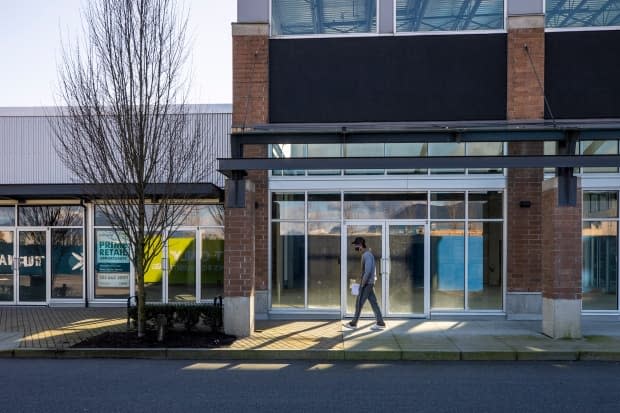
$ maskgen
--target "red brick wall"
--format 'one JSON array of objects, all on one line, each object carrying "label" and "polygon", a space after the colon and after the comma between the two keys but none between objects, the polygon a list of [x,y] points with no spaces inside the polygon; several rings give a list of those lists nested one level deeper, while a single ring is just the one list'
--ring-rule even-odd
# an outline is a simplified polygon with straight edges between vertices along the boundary
[{"label": "red brick wall", "polygon": [[[542,275],[541,194],[541,183],[544,177],[542,169],[529,169],[508,169],[507,180],[507,287],[509,292],[539,292],[542,288]],[[507,81],[508,87],[507,120],[544,119],[544,97],[536,73],[544,83],[544,28],[510,29],[508,33],[508,66]],[[536,142],[523,142],[521,143],[510,143],[508,151],[510,155],[543,155],[543,144]],[[528,209],[519,206],[520,201],[529,201],[531,205]],[[532,62],[524,49],[524,44],[527,44]]]},{"label": "red brick wall", "polygon": [[577,205],[572,207],[566,206],[558,206],[558,194],[557,187],[545,188],[558,181],[554,179],[553,181],[546,183],[542,196],[543,213],[542,238],[544,247],[542,252],[543,272],[543,297],[553,299],[581,299],[582,292],[581,283],[582,257],[581,220],[581,190],[577,190]]},{"label": "red brick wall", "polygon": [[[269,50],[268,45],[267,24],[246,25],[239,24],[233,26],[233,128],[238,131],[260,124],[266,124],[269,120],[268,114],[269,80],[268,72]],[[254,213],[255,261],[255,289],[260,290],[267,290],[268,286],[268,226],[267,171],[251,171],[248,177],[255,185],[255,196],[256,208]],[[244,157],[265,157],[268,153],[265,145],[244,146]],[[261,31],[265,34],[246,34],[257,33]]]},{"label": "red brick wall", "polygon": [[[246,208],[225,208],[225,239],[224,270],[224,297],[248,297],[254,295],[255,251],[254,221],[255,217],[254,200],[254,191],[246,191]],[[232,193],[227,186],[226,196]]]}]

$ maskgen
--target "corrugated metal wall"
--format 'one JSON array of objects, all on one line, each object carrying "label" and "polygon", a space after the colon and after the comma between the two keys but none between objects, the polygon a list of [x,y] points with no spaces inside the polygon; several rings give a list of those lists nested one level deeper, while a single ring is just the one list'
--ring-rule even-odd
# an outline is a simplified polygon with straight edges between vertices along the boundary
[{"label": "corrugated metal wall", "polygon": [[[0,112],[0,146],[2,153],[0,164],[0,184],[37,184],[52,183],[56,184],[77,182],[72,175],[62,163],[56,153],[53,145],[54,135],[47,116],[42,111],[36,111],[26,108],[22,110],[2,108]],[[232,120],[231,105],[216,105],[212,107],[198,107],[205,112],[199,113],[194,112],[190,116],[194,121],[200,118],[206,122],[208,131],[204,138],[208,140],[208,147],[212,150],[204,156],[210,167],[211,171],[208,181],[222,188],[224,184],[224,176],[217,171],[217,157],[230,157],[230,147],[229,142]],[[225,112],[213,112],[211,108],[219,111],[229,109]]]}]

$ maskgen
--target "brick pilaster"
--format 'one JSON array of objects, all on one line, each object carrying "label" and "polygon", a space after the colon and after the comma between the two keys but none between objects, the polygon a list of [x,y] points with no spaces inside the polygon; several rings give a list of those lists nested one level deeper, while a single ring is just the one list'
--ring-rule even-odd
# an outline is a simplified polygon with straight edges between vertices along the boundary
[{"label": "brick pilaster", "polygon": [[[269,49],[269,25],[265,23],[235,23],[232,28],[233,42],[233,131],[238,132],[251,129],[255,125],[268,123],[269,77],[268,73]],[[252,183],[253,191],[251,198],[246,196],[246,208],[248,216],[226,224],[226,242],[243,242],[248,235],[246,229],[237,227],[241,225],[252,228],[253,263],[252,274],[244,272],[240,281],[243,286],[243,295],[251,291],[252,300],[255,291],[267,291],[268,287],[268,201],[267,196],[268,184],[266,171],[250,171],[247,178]],[[244,146],[244,157],[267,157],[266,145]],[[228,274],[235,280],[235,263],[231,262],[233,266]],[[250,214],[248,208],[252,209],[252,221],[248,218]],[[254,318],[253,303],[250,317]],[[251,290],[244,284],[251,282]],[[235,239],[242,236],[241,240]]]},{"label": "brick pilaster", "polygon": [[[507,176],[507,224],[508,228],[507,259],[507,292],[540,292],[542,287],[541,251],[543,247],[541,233],[541,183],[544,177],[542,169],[531,169],[509,169]],[[513,16],[508,18],[507,77],[507,120],[540,120],[544,118],[544,96],[541,87],[544,83],[544,18],[541,14],[534,16]],[[543,144],[536,142],[509,143],[509,155],[543,155]],[[521,206],[520,201],[528,201],[530,206],[526,207]]]},{"label": "brick pilaster", "polygon": [[[247,24],[238,23],[233,25],[233,128],[238,131],[250,128],[254,125],[268,123],[269,99],[269,25],[265,23]],[[255,219],[255,234],[256,240],[255,261],[255,289],[264,291],[268,290],[268,201],[267,197],[268,191],[267,171],[250,171],[248,178],[255,184],[255,200],[256,204]],[[267,149],[265,145],[245,146],[244,151],[244,157],[267,157]]]},{"label": "brick pilaster", "polygon": [[543,183],[542,201],[543,211],[542,239],[544,247],[542,254],[543,281],[542,285],[543,299],[543,332],[554,338],[576,338],[582,336],[580,327],[582,290],[581,285],[582,255],[581,223],[582,207],[581,191],[579,186],[577,192],[577,204],[573,206],[558,206],[558,178],[552,178]]}]

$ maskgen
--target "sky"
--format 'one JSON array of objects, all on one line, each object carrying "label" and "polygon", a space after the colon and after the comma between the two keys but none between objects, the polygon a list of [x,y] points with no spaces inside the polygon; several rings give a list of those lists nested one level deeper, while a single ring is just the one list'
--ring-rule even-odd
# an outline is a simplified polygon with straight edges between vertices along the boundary
[{"label": "sky", "polygon": [[[85,0],[0,0],[0,107],[51,106],[57,102],[57,64],[60,59],[61,42],[76,38],[81,31],[80,10]],[[236,20],[236,0],[178,0],[188,6],[191,11],[189,21],[189,34],[192,39],[191,59],[188,63],[192,74],[192,86],[188,103],[204,103],[215,104],[232,102],[232,52],[231,23]]]}]

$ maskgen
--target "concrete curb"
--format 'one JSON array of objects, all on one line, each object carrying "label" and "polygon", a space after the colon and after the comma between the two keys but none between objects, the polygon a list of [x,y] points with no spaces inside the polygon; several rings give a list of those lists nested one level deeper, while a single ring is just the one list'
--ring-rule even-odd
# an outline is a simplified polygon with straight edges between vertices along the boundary
[{"label": "concrete curb", "polygon": [[620,361],[620,351],[474,351],[425,351],[407,350],[401,351],[387,350],[363,351],[329,350],[250,350],[166,348],[142,349],[117,349],[111,348],[89,349],[79,348],[57,349],[31,349],[19,348],[17,349],[0,351],[0,359],[14,358],[18,359],[23,358],[85,359],[92,358],[125,359],[184,360],[249,360],[256,361],[279,360],[354,361],[516,361]]}]

